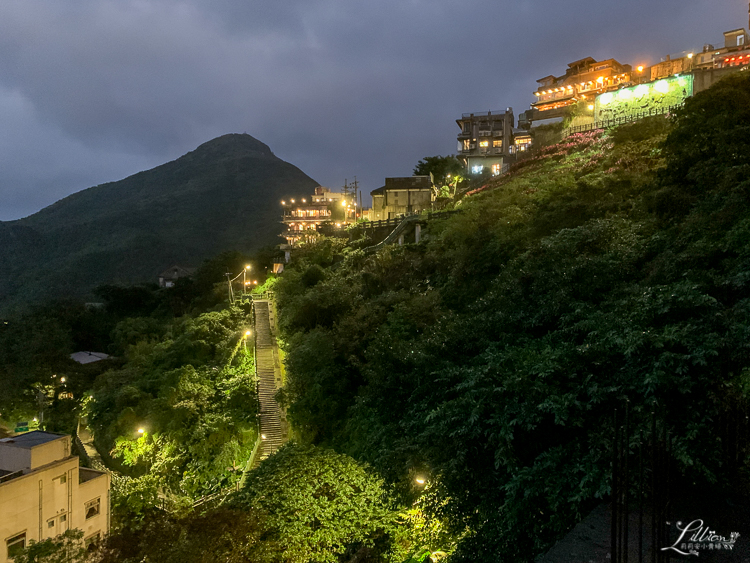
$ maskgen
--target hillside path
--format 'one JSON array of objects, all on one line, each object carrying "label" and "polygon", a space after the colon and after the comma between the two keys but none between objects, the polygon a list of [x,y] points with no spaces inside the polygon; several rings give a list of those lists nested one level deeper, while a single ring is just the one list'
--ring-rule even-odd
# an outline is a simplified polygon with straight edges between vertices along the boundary
[{"label": "hillside path", "polygon": [[256,373],[258,380],[258,388],[260,408],[260,432],[263,437],[260,454],[256,457],[255,467],[264,459],[280,448],[288,439],[288,428],[282,411],[275,399],[275,394],[282,384],[280,359],[277,342],[272,330],[271,314],[272,310],[272,303],[267,300],[255,300],[253,305],[255,313]]}]

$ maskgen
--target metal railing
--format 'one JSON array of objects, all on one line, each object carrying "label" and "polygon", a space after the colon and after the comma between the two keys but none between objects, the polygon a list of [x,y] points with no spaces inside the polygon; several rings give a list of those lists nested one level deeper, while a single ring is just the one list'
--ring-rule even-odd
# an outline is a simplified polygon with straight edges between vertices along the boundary
[{"label": "metal railing", "polygon": [[605,120],[601,120],[586,124],[567,128],[562,131],[562,138],[566,138],[572,134],[590,131],[594,130],[611,128],[616,126],[634,122],[648,117],[668,114],[682,107],[682,104],[656,108],[651,108],[648,110],[628,115]]}]

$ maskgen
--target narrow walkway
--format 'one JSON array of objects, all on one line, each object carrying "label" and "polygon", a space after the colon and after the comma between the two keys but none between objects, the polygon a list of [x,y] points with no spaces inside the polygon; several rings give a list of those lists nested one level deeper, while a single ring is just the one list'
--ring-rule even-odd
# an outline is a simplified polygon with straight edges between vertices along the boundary
[{"label": "narrow walkway", "polygon": [[75,439],[79,448],[84,451],[80,452],[84,455],[91,468],[103,471],[110,471],[105,465],[94,445],[94,438],[87,425],[86,418],[79,418],[78,421]]},{"label": "narrow walkway", "polygon": [[271,302],[257,299],[254,303],[255,316],[256,360],[256,369],[260,407],[260,431],[263,438],[260,453],[256,458],[255,466],[282,446],[287,440],[286,424],[283,418],[281,410],[274,396],[281,384],[281,372],[278,360],[278,350],[276,340],[271,331],[270,312]]}]

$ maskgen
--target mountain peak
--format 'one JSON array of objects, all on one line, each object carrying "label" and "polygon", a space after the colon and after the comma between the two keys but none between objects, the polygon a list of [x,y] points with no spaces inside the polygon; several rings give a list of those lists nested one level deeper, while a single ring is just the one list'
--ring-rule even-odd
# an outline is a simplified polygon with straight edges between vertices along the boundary
[{"label": "mountain peak", "polygon": [[233,133],[223,135],[206,142],[198,146],[195,150],[188,154],[201,157],[214,157],[220,154],[222,158],[233,157],[243,155],[250,155],[264,157],[274,157],[273,153],[267,145],[248,134],[244,133],[241,134]]}]

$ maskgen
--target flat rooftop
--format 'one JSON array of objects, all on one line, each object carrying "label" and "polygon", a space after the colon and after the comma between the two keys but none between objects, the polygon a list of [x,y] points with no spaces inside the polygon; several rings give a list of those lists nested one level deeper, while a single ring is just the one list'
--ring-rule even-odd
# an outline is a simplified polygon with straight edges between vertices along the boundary
[{"label": "flat rooftop", "polygon": [[59,434],[42,431],[37,430],[22,434],[12,437],[0,439],[0,445],[10,445],[16,447],[27,449],[30,449],[36,446],[57,440],[66,436],[65,434]]}]

